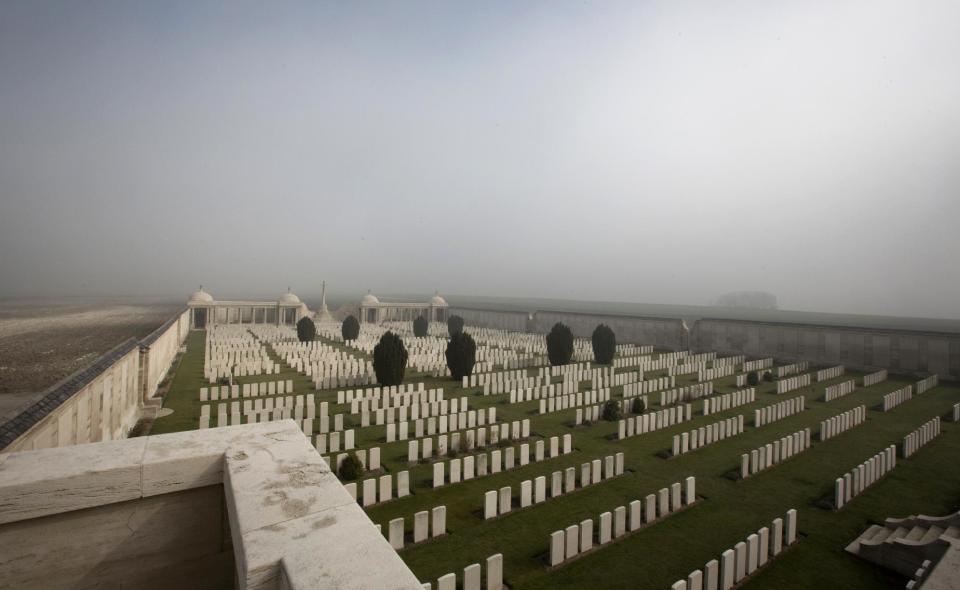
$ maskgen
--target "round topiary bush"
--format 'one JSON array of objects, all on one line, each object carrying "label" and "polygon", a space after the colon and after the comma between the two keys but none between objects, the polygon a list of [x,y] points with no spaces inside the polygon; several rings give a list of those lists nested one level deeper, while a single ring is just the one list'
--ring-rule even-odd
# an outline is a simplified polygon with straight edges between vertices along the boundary
[{"label": "round topiary bush", "polygon": [[401,338],[392,332],[388,331],[382,335],[373,352],[373,363],[378,383],[383,386],[399,385],[403,379],[408,358],[408,353]]},{"label": "round topiary bush", "polygon": [[768,382],[772,382],[774,381],[774,377],[772,372],[770,371],[766,371],[763,376],[764,381]]},{"label": "round topiary bush", "polygon": [[445,354],[448,367],[454,380],[461,381],[463,377],[471,375],[475,364],[476,352],[476,345],[474,339],[469,334],[462,332],[457,332],[450,339],[446,348]]},{"label": "round topiary bush", "polygon": [[464,325],[464,321],[462,317],[457,315],[453,315],[448,318],[447,324],[449,336],[452,337],[456,334],[462,332]]},{"label": "round topiary bush", "polygon": [[574,338],[571,329],[562,323],[558,322],[552,328],[546,339],[548,357],[551,365],[556,366],[569,364],[574,350]]},{"label": "round topiary bush", "polygon": [[339,467],[338,474],[341,481],[350,481],[358,479],[364,473],[365,469],[359,459],[353,453],[349,453],[344,459]]},{"label": "round topiary bush", "polygon": [[305,342],[314,341],[316,334],[316,326],[312,319],[307,317],[303,317],[297,322],[296,327],[298,339],[301,342]]},{"label": "round topiary bush", "polygon": [[355,316],[349,315],[343,322],[341,328],[341,333],[344,341],[350,341],[355,340],[358,338],[360,330],[360,326],[359,322]]},{"label": "round topiary bush", "polygon": [[423,316],[418,316],[413,322],[413,332],[416,337],[426,337],[428,330],[428,323],[427,319]]},{"label": "round topiary bush", "polygon": [[603,419],[609,421],[617,421],[623,417],[623,412],[620,404],[614,400],[609,400],[604,404],[602,414]]},{"label": "round topiary bush", "polygon": [[759,382],[759,374],[755,371],[750,371],[747,375],[746,381],[749,386],[756,386]]},{"label": "round topiary bush", "polygon": [[592,333],[592,346],[596,363],[606,365],[611,364],[615,354],[616,348],[616,338],[612,329],[608,326],[604,324],[599,324]]},{"label": "round topiary bush", "polygon": [[646,407],[643,398],[639,397],[633,399],[631,406],[631,412],[635,414],[641,414],[645,411]]}]

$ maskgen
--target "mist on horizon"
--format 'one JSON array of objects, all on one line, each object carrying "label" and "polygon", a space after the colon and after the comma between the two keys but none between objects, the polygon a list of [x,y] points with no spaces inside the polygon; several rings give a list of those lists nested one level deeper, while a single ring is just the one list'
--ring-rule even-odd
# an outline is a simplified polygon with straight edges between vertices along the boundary
[{"label": "mist on horizon", "polygon": [[147,296],[182,301],[200,285],[219,298],[277,297],[289,287],[304,300],[318,301],[324,279],[331,299],[346,300],[365,294],[425,294],[708,305],[729,292],[760,291],[775,295],[779,309],[960,319],[960,274],[955,273],[960,212],[960,4],[940,1],[912,5],[887,1],[785,5],[755,1],[721,5],[678,2],[405,4],[83,3],[6,2],[0,5],[0,280],[0,297]]}]

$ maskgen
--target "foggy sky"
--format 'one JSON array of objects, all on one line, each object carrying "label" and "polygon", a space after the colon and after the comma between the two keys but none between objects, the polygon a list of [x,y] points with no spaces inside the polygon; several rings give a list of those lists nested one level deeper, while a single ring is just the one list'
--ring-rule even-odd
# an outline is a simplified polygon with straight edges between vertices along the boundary
[{"label": "foggy sky", "polygon": [[777,294],[781,308],[960,318],[960,233],[960,2],[901,2],[403,2],[365,3],[27,2],[0,3],[0,296],[132,294],[185,297],[201,283],[217,297],[276,296],[290,286],[302,297],[316,297],[324,278],[335,293],[443,293],[701,304],[728,290],[763,290]]}]

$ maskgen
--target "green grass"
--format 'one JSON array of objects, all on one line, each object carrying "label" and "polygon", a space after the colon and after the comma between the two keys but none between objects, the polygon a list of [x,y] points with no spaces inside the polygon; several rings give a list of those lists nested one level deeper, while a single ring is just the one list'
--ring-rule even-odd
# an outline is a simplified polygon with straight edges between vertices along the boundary
[{"label": "green grass", "polygon": [[[572,433],[575,453],[506,472],[432,490],[432,466],[422,464],[411,469],[411,496],[367,509],[369,517],[386,528],[390,519],[404,517],[409,532],[415,512],[446,504],[448,536],[403,549],[401,556],[421,580],[433,582],[442,574],[456,572],[497,552],[504,554],[505,578],[512,588],[666,588],[793,507],[797,509],[802,542],[755,574],[747,588],[903,588],[904,580],[842,551],[868,524],[911,514],[943,515],[957,510],[960,503],[960,471],[955,467],[960,451],[960,425],[944,422],[942,435],[908,459],[838,513],[816,507],[816,501],[832,494],[833,480],[936,415],[945,415],[960,398],[960,386],[944,384],[886,413],[875,410],[883,395],[912,381],[895,378],[828,403],[820,401],[825,386],[860,375],[848,372],[846,376],[776,397],[773,383],[761,383],[755,403],[622,441],[611,440],[617,423],[602,422],[593,426],[571,428],[575,410],[536,416],[537,402],[505,404],[506,395],[483,396],[452,381],[408,374],[408,381],[425,381],[428,387],[443,387],[447,398],[469,395],[471,409],[496,405],[499,422],[531,417],[533,435],[546,437]],[[647,495],[693,474],[703,503],[555,570],[547,571],[542,562],[550,533]],[[520,482],[572,466],[624,450],[628,474],[486,523],[480,516],[484,492],[510,484],[518,494]],[[203,333],[191,333],[186,354],[164,403],[175,412],[155,422],[153,433],[196,428],[202,379]],[[740,454],[808,426],[814,434],[812,449],[741,482],[724,476],[738,467]],[[669,448],[674,434],[743,413],[747,432],[667,461],[656,455]],[[406,469],[407,441],[385,444],[382,426],[356,430],[358,446],[380,446],[385,469],[392,474]],[[824,443],[816,440],[820,420],[862,404],[868,405],[867,422]],[[799,395],[807,396],[807,411],[758,429],[751,427],[753,409]],[[313,392],[310,380],[287,369],[278,376],[239,379],[243,382],[282,378],[295,380],[295,392]],[[331,401],[331,414],[350,410],[335,404],[336,390],[317,392],[317,401]],[[715,380],[716,393],[735,391],[732,377]],[[693,378],[678,378],[678,385],[691,383]],[[658,394],[649,396],[655,410]]]}]

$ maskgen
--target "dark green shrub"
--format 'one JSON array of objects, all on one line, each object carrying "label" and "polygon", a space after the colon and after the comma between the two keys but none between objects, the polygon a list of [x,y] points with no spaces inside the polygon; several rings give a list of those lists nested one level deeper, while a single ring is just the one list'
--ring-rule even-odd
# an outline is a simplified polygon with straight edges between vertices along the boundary
[{"label": "dark green shrub", "polygon": [[634,414],[642,414],[646,409],[644,401],[642,397],[638,397],[633,400],[631,407],[631,412]]},{"label": "dark green shrub", "polygon": [[770,371],[766,371],[763,376],[764,381],[768,382],[772,382],[774,381],[774,377],[772,372]]},{"label": "dark green shrub", "polygon": [[569,364],[574,350],[574,338],[572,332],[568,326],[558,322],[552,328],[546,339],[548,357],[551,365],[556,366]]},{"label": "dark green shrub", "polygon": [[426,318],[422,316],[418,316],[413,322],[413,332],[416,337],[423,337],[427,335],[428,329],[428,322]]},{"label": "dark green shrub", "polygon": [[596,363],[606,365],[611,364],[615,354],[616,348],[616,338],[612,329],[608,326],[604,324],[599,324],[592,333],[592,346]]},{"label": "dark green shrub", "polygon": [[408,353],[401,338],[388,330],[380,339],[373,352],[373,362],[378,384],[385,386],[399,385],[403,379],[408,358]]},{"label": "dark green shrub", "polygon": [[746,382],[750,386],[756,386],[759,382],[759,376],[756,371],[752,371],[747,374]]},{"label": "dark green shrub", "polygon": [[471,375],[475,365],[476,349],[476,345],[474,340],[469,334],[462,332],[457,332],[450,339],[446,348],[445,354],[448,367],[454,380],[461,381],[463,377]]},{"label": "dark green shrub", "polygon": [[300,342],[305,342],[314,341],[316,334],[316,327],[312,319],[308,317],[303,317],[296,324],[297,335]]},{"label": "dark green shrub", "polygon": [[338,470],[340,481],[350,481],[358,479],[365,471],[363,466],[359,459],[352,452],[345,457]]},{"label": "dark green shrub", "polygon": [[448,318],[448,332],[450,337],[452,337],[456,334],[462,332],[464,324],[464,321],[462,317],[457,315],[453,315]]},{"label": "dark green shrub", "polygon": [[602,414],[603,419],[609,421],[617,421],[623,417],[623,412],[620,403],[614,400],[609,400],[604,404]]},{"label": "dark green shrub", "polygon": [[341,331],[344,341],[350,341],[355,340],[358,338],[360,330],[360,326],[359,322],[355,316],[350,315],[342,322]]}]

